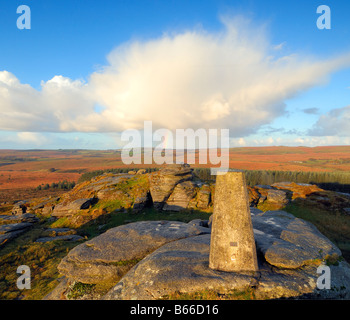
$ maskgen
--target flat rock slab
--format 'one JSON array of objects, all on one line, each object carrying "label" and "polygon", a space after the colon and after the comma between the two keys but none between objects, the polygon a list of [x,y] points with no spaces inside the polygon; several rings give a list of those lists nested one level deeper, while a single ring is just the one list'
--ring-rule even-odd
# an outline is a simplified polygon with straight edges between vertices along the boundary
[{"label": "flat rock slab", "polygon": [[331,257],[341,256],[341,251],[327,238],[319,232],[315,226],[308,222],[298,218],[284,211],[267,211],[264,213],[255,213],[251,211],[254,231],[254,236],[256,241],[257,249],[262,252],[267,262],[272,265],[281,268],[288,268],[295,269],[314,262],[316,260],[322,260]]},{"label": "flat rock slab", "polygon": [[246,288],[254,278],[254,274],[239,274],[227,272],[222,272],[209,269],[209,256],[210,234],[189,238],[169,243],[158,249],[140,262],[125,275],[120,282],[105,295],[103,299],[110,300],[129,300],[160,299],[175,292],[187,293],[203,291],[205,288],[219,291],[223,293],[230,290]]},{"label": "flat rock slab", "polygon": [[126,274],[119,283],[108,292],[103,298],[107,300],[137,300],[160,299],[175,293],[190,293],[199,292],[208,289],[224,293],[236,289],[242,289],[248,287],[254,278],[254,274],[242,274],[216,271],[209,268],[209,257],[210,235],[208,234],[189,238],[169,243],[158,249],[141,261]]},{"label": "flat rock slab", "polygon": [[259,272],[245,273],[226,272],[209,269],[209,257],[210,235],[201,235],[169,243],[158,249],[134,266],[102,299],[109,300],[137,300],[171,298],[172,294],[187,294],[205,292],[209,290],[223,294],[228,294],[239,291],[244,291],[249,288],[253,289],[256,297],[261,299],[298,297],[319,298],[349,298],[349,293],[347,289],[350,285],[350,266],[345,262],[340,262],[338,266],[331,266],[332,282],[332,290],[317,290],[317,278],[321,275],[317,274],[317,266],[311,265],[301,269],[285,269],[271,268],[264,261],[259,261]]},{"label": "flat rock slab", "polygon": [[284,204],[288,203],[286,192],[285,192],[281,190],[277,190],[269,189],[267,192],[267,201],[270,202],[275,203]]},{"label": "flat rock slab", "polygon": [[1,234],[0,235],[0,247],[6,243],[10,240],[15,238],[26,231],[26,229],[20,229],[22,230],[17,230],[9,233]]},{"label": "flat rock slab", "polygon": [[0,224],[8,224],[24,222],[29,222],[34,223],[39,221],[39,220],[34,214],[28,213],[24,213],[26,214],[18,215],[0,215]]},{"label": "flat rock slab", "polygon": [[95,200],[94,198],[88,198],[84,199],[78,199],[71,202],[65,203],[61,203],[56,206],[55,207],[52,213],[52,216],[59,217],[70,215],[72,215],[76,213],[80,210],[86,209],[90,208],[88,207],[93,204]]},{"label": "flat rock slab", "polygon": [[82,236],[74,235],[60,235],[62,236],[46,237],[39,238],[34,242],[49,242],[61,240],[66,241],[78,241],[83,240],[83,238]]},{"label": "flat rock slab", "polygon": [[99,179],[96,181],[95,182],[93,178],[91,181],[92,181],[87,187],[88,190],[99,191],[110,186],[113,186],[119,183],[125,179],[131,178],[134,176],[130,174],[115,174],[115,175],[103,177],[104,178]]},{"label": "flat rock slab", "polygon": [[19,223],[15,223],[3,225],[0,225],[0,235],[1,235],[24,229],[26,229],[32,226],[32,223],[26,222],[21,222]]},{"label": "flat rock slab", "polygon": [[35,222],[40,221],[36,216],[32,214],[27,213],[22,215],[0,215],[0,247],[6,243],[10,240],[15,238],[21,234],[25,232],[31,228]]},{"label": "flat rock slab", "polygon": [[345,260],[336,265],[329,265],[331,278],[330,279],[330,289],[321,289],[317,287],[317,282],[319,277],[325,273],[322,269],[318,270],[319,267],[324,267],[323,263],[319,264],[310,265],[297,269],[282,269],[276,268],[270,269],[268,268],[262,271],[256,289],[255,294],[258,299],[273,299],[286,298],[309,299],[350,299],[349,284],[350,286],[350,266]]},{"label": "flat rock slab", "polygon": [[135,264],[149,254],[166,243],[180,239],[195,236],[204,233],[209,233],[210,229],[176,221],[143,221],[128,224],[113,228],[93,239],[73,248],[61,262],[58,267],[59,272],[69,278],[85,283],[94,283],[116,281],[130,269]]}]

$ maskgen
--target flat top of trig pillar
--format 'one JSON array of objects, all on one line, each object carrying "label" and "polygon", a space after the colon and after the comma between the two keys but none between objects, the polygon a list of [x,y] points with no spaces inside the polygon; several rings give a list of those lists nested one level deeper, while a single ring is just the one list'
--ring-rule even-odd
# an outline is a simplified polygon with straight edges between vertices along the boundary
[{"label": "flat top of trig pillar", "polygon": [[228,168],[211,168],[211,174],[214,175],[222,175],[227,173],[228,172],[244,172],[244,170],[231,168],[227,169]]}]

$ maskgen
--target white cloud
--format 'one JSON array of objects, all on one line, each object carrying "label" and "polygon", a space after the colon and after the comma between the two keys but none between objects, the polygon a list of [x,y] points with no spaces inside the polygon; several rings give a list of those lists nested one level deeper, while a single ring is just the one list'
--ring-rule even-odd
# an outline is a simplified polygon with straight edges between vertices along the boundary
[{"label": "white cloud", "polygon": [[346,106],[346,107],[334,109],[327,113],[328,114],[321,115],[316,123],[313,127],[309,132],[310,135],[315,136],[342,136],[340,137],[350,136],[350,106]]},{"label": "white cloud", "polygon": [[57,76],[46,82],[41,83],[41,91],[38,91],[26,84],[21,84],[19,80],[12,74],[4,70],[0,74],[0,130],[36,132],[44,131],[48,132],[73,131],[78,129],[80,120],[82,116],[93,111],[93,101],[84,83],[78,80],[74,81],[68,78]]},{"label": "white cloud", "polygon": [[19,143],[33,143],[39,146],[42,145],[47,142],[47,138],[42,135],[42,134],[35,132],[21,132],[17,133],[17,138]]},{"label": "white cloud", "polygon": [[43,146],[48,144],[51,141],[45,135],[44,133],[32,132],[16,132],[18,133],[1,132],[1,140],[0,138],[1,144],[0,148],[8,148],[5,146],[14,146],[22,148],[34,148]]},{"label": "white cloud", "polygon": [[343,145],[350,145],[350,137],[325,136],[320,137],[316,136],[290,137],[285,137],[265,136],[260,138],[252,137],[245,138],[245,145],[242,145],[238,139],[231,139],[230,143],[230,147],[238,147],[245,146],[250,147],[273,146],[302,146],[311,147],[320,146]]},{"label": "white cloud", "polygon": [[350,143],[350,139],[349,137],[327,136],[305,136],[307,137],[302,137],[296,138],[293,140],[288,140],[282,145],[299,146],[310,146],[308,147],[321,146],[342,145],[349,145]]},{"label": "white cloud", "polygon": [[246,142],[244,138],[239,138],[238,143],[238,145],[242,146],[246,146]]},{"label": "white cloud", "polygon": [[350,54],[327,60],[318,60],[313,57],[306,58],[294,55],[274,57],[275,46],[271,44],[263,28],[254,26],[241,18],[229,19],[226,16],[223,20],[223,30],[215,34],[196,29],[182,33],[166,34],[159,38],[147,41],[132,41],[119,46],[108,55],[108,65],[98,72],[93,73],[87,82],[56,76],[46,82],[42,82],[40,91],[20,82],[14,75],[6,71],[0,72],[0,130],[34,132],[117,132],[128,128],[142,129],[144,120],[152,120],[155,128],[229,128],[232,137],[242,137],[253,133],[276,118],[286,113],[284,101],[314,86],[324,83],[332,72],[350,65]]},{"label": "white cloud", "polygon": [[273,46],[273,49],[276,50],[281,50],[286,46],[286,42],[285,41],[277,45]]}]

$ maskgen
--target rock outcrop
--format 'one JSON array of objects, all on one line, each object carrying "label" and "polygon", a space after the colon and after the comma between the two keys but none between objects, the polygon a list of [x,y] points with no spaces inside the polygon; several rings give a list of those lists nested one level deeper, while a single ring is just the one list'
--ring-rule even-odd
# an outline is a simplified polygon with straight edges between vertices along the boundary
[{"label": "rock outcrop", "polygon": [[[74,225],[79,226],[105,213],[115,212],[130,209],[135,212],[140,212],[146,208],[152,206],[157,210],[170,211],[195,210],[199,211],[212,212],[215,193],[215,183],[204,183],[194,176],[193,171],[188,164],[175,164],[166,166],[155,172],[147,173],[143,169],[131,174],[119,174],[107,173],[76,185],[75,188],[57,198],[46,198],[20,201],[13,206],[11,214],[20,215],[28,212],[46,216],[61,217],[73,217]],[[289,182],[281,182],[270,185],[257,185],[253,187],[248,187],[248,191],[250,206],[260,208],[264,210],[280,210],[293,201],[300,201],[311,206],[316,205],[321,208],[334,211],[339,211],[347,215],[350,204],[350,200],[343,195],[323,190],[314,185]]]},{"label": "rock outcrop", "polygon": [[287,190],[291,192],[292,193],[291,197],[292,199],[301,198],[307,198],[305,197],[316,192],[322,192],[323,190],[315,185],[302,183],[286,182],[279,182],[271,185],[271,187],[273,187],[282,190]]},{"label": "rock outcrop", "polygon": [[205,210],[209,208],[213,196],[209,185],[207,184],[202,184],[204,185],[200,186],[198,191],[197,192],[197,197],[195,205],[198,209],[203,209]]},{"label": "rock outcrop", "polygon": [[266,185],[257,185],[253,187],[248,187],[250,205],[256,207],[262,208],[264,211],[269,210],[280,210],[290,203],[294,203],[306,207],[316,207],[322,210],[337,212],[341,214],[347,213],[347,208],[350,204],[350,199],[347,195],[336,192],[324,190],[315,185],[302,183],[286,182],[278,182],[280,183],[275,183],[270,186]]},{"label": "rock outcrop", "polygon": [[263,255],[265,259],[269,264],[279,268],[296,269],[315,262],[324,260],[330,257],[336,258],[341,256],[340,250],[331,242],[317,230],[317,228],[307,221],[297,218],[287,212],[281,211],[268,211],[264,213],[252,214],[252,219],[254,230],[254,235],[257,244],[257,248]]},{"label": "rock outcrop", "polygon": [[191,200],[194,196],[196,192],[196,184],[192,181],[183,181],[185,182],[178,183],[166,201],[163,210],[168,211],[179,211],[183,210],[187,208]]},{"label": "rock outcrop", "polygon": [[192,170],[187,164],[178,164],[174,165],[171,165],[149,175],[150,187],[150,194],[152,198],[153,205],[157,210],[172,211],[180,211],[189,209],[208,211],[212,211],[213,197],[213,187],[194,178]]},{"label": "rock outcrop", "polygon": [[[301,204],[298,208],[318,206],[330,212],[348,217],[350,208],[349,196],[323,190],[313,185],[284,182],[269,186],[263,185],[248,187],[251,217],[256,245],[259,271],[254,273],[240,272],[225,272],[209,269],[209,249],[212,218],[208,221],[197,219],[188,223],[173,221],[146,221],[128,224],[113,228],[97,237],[75,246],[61,262],[58,268],[64,280],[47,298],[56,299],[73,283],[80,283],[113,288],[105,292],[104,299],[152,299],[169,298],[183,294],[193,294],[197,292],[214,291],[225,296],[248,288],[256,298],[266,299],[277,298],[349,298],[350,267],[342,257],[339,249],[324,236],[311,224],[284,211],[284,207],[290,203]],[[173,165],[149,174],[143,170],[126,174],[105,174],[79,184],[73,189],[59,197],[32,199],[9,204],[0,217],[0,246],[29,230],[39,220],[36,215],[46,215],[45,223],[51,219],[63,218],[60,222],[68,220],[71,228],[77,228],[103,214],[114,212],[142,213],[148,205],[171,215],[171,211],[194,210],[201,212],[212,212],[215,198],[215,184],[203,182],[196,178],[188,165]],[[39,236],[40,227],[35,226],[36,242],[41,243],[58,240],[75,241],[84,240],[75,230],[63,228],[48,228]],[[331,269],[331,290],[320,290],[317,286],[317,268],[326,264]],[[105,228],[106,224],[97,227]],[[264,212],[255,207],[263,208]]]},{"label": "rock outcrop", "polygon": [[[350,266],[341,256],[341,251],[311,224],[283,211],[273,211],[263,212],[255,208],[250,208],[258,258],[259,272],[226,272],[209,269],[210,230],[208,221],[194,220],[187,224],[173,221],[153,221],[132,223],[112,229],[97,237],[72,249],[59,265],[59,270],[66,278],[46,299],[56,299],[67,289],[69,282],[79,282],[91,284],[99,284],[108,282],[115,285],[104,295],[102,299],[160,299],[178,297],[184,294],[194,294],[211,291],[228,296],[241,291],[250,290],[254,297],[258,299],[299,298],[340,298],[350,299]],[[331,272],[331,290],[317,288],[317,280],[320,275],[317,268],[327,264]]]},{"label": "rock outcrop", "polygon": [[213,291],[228,296],[236,292],[252,291],[255,298],[262,299],[291,298],[349,298],[349,293],[345,287],[350,284],[349,265],[343,261],[338,264],[330,266],[332,277],[332,290],[317,289],[317,279],[319,275],[317,269],[319,265],[311,264],[301,269],[286,269],[274,268],[265,264],[260,261],[259,273],[245,273],[223,272],[210,269],[208,265],[210,235],[202,235],[173,242],[166,245],[157,250],[140,262],[125,275],[103,298],[107,300],[141,299],[159,299],[186,294],[195,294]]},{"label": "rock outcrop", "polygon": [[[193,174],[192,170],[189,165],[185,164],[177,164],[165,167],[149,175],[150,188],[150,192],[152,197],[154,207],[157,209],[162,209],[166,201],[167,201],[177,185],[182,183],[193,179]],[[186,187],[186,184],[183,188],[179,187],[178,190],[179,191]]]},{"label": "rock outcrop", "polygon": [[72,190],[64,194],[58,199],[54,199],[48,202],[44,202],[38,206],[35,207],[38,212],[46,216],[50,215],[57,218],[66,217],[72,220],[73,225],[79,226],[93,219],[102,214],[125,209],[131,209],[135,212],[139,212],[152,203],[147,175],[142,172],[136,175],[132,174],[117,174],[107,173],[76,185]]},{"label": "rock outcrop", "polygon": [[166,243],[183,238],[191,237],[209,231],[208,229],[190,224],[174,221],[144,221],[124,225],[111,229],[97,237],[74,248],[61,262],[58,267],[59,271],[68,278],[77,281],[85,283],[95,283],[116,281],[123,275],[137,262],[153,251]]},{"label": "rock outcrop", "polygon": [[97,198],[91,198],[83,199],[85,198],[81,199],[78,199],[70,202],[66,202],[60,203],[54,207],[52,214],[52,216],[56,217],[69,216],[73,215],[77,213],[81,210],[87,209],[96,202],[97,202]]},{"label": "rock outcrop", "polygon": [[290,198],[289,194],[284,190],[280,190],[276,188],[269,186],[262,185],[258,185],[253,187],[249,187],[248,189],[250,204],[252,206],[256,206],[260,205],[270,206],[268,207],[275,210],[282,209],[289,202]]},{"label": "rock outcrop", "polygon": [[[46,216],[63,217],[70,217],[82,214],[85,217],[76,217],[80,224],[85,223],[99,215],[117,210],[131,209],[135,212],[140,212],[149,206],[153,206],[156,210],[171,211],[194,210],[211,212],[213,208],[215,183],[205,184],[193,175],[193,171],[188,164],[177,164],[164,167],[159,170],[148,174],[142,169],[136,174],[117,174],[107,173],[76,185],[74,189],[64,194],[59,198],[43,199],[39,202],[22,201],[14,205],[12,211],[21,214],[28,212],[38,213]],[[250,206],[257,206],[267,210],[277,210],[282,209],[289,203],[300,199],[310,201],[314,201],[318,204],[322,204],[326,207],[332,206],[335,202],[342,203],[344,197],[340,196],[336,199],[330,199],[328,193],[314,185],[300,184],[288,182],[274,183],[272,186],[260,185],[248,188]]]},{"label": "rock outcrop", "polygon": [[27,202],[28,201],[24,200],[16,203],[15,204],[12,209],[12,214],[15,215],[21,215],[26,213],[27,211]]},{"label": "rock outcrop", "polygon": [[[209,261],[210,234],[183,239],[166,244],[152,253],[136,265],[105,295],[103,299],[160,299],[183,294],[192,294],[209,291],[217,292],[223,295],[229,295],[233,293],[250,289],[256,298],[261,299],[290,298],[350,298],[350,293],[347,289],[350,285],[350,267],[348,263],[341,259],[339,250],[312,225],[287,213],[280,211],[263,213],[253,209],[252,218],[257,247],[259,253],[259,272],[247,273],[224,272],[209,269]],[[321,289],[317,287],[317,280],[320,275],[317,270],[319,266],[323,266],[328,261],[332,276],[332,286],[330,290]]]}]

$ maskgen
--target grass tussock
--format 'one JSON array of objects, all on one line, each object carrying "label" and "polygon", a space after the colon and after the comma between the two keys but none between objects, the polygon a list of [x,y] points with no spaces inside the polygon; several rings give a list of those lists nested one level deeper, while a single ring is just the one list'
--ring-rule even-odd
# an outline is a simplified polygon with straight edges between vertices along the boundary
[{"label": "grass tussock", "polygon": [[[47,243],[40,243],[30,242],[24,245],[19,245],[14,239],[14,242],[7,244],[5,248],[0,251],[0,263],[1,267],[0,280],[0,299],[12,300],[15,299],[40,300],[54,288],[58,283],[57,279],[59,275],[57,271],[57,266],[61,260],[76,244],[72,243],[55,242]],[[26,265],[30,268],[31,274],[31,290],[19,290],[17,287],[17,280],[20,275],[16,273],[17,268],[22,265]]]}]

